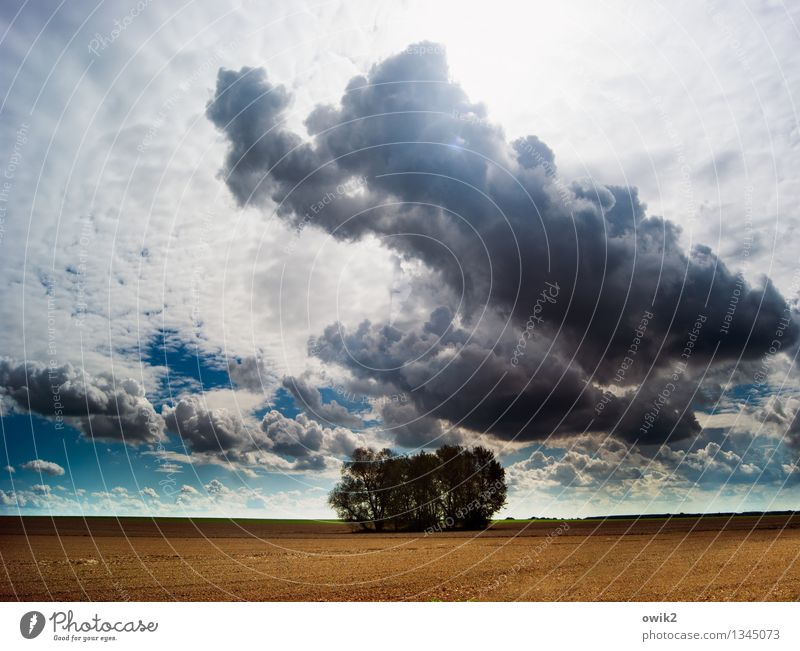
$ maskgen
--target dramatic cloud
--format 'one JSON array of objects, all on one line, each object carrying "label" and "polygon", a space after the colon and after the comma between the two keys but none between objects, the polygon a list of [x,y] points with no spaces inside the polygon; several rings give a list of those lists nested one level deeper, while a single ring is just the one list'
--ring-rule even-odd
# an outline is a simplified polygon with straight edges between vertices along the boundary
[{"label": "dramatic cloud", "polygon": [[[268,492],[297,481],[329,485],[342,451],[355,440],[407,450],[450,443],[491,445],[509,468],[539,448],[553,468],[519,468],[519,487],[549,486],[555,496],[577,477],[560,502],[584,491],[594,513],[610,512],[603,493],[621,486],[640,495],[697,481],[710,492],[736,468],[728,485],[768,488],[754,507],[796,504],[797,483],[784,499],[778,493],[798,476],[800,428],[794,313],[783,330],[777,315],[797,302],[800,279],[797,257],[800,149],[795,98],[800,69],[784,65],[796,55],[796,22],[771,3],[684,3],[665,20],[658,6],[636,10],[637,39],[628,20],[598,3],[567,10],[538,11],[535,39],[526,15],[515,21],[508,11],[482,11],[480,44],[453,25],[458,3],[359,3],[342,12],[324,3],[298,14],[290,1],[244,4],[221,19],[212,4],[194,3],[179,16],[155,2],[86,69],[86,40],[74,34],[107,34],[120,10],[66,2],[53,12],[31,2],[8,14],[9,35],[0,45],[7,89],[0,129],[12,164],[0,240],[4,271],[0,294],[0,394],[7,443],[0,498],[11,513],[22,503],[46,513],[148,513],[184,513],[158,481],[195,486],[198,514],[214,508],[203,485],[215,476],[235,493],[242,478]],[[21,466],[33,458],[60,460],[67,445],[73,482],[88,492],[74,498],[55,485],[63,476],[34,475]],[[608,435],[630,453],[601,490],[603,472],[618,459],[600,444]],[[129,507],[111,487],[131,481]],[[670,57],[653,56],[653,43],[671,43]],[[560,287],[554,303],[541,297],[549,282]],[[49,496],[33,493],[32,482],[54,484]],[[169,433],[160,412],[166,402],[174,409]],[[179,402],[189,393],[198,397],[178,418]],[[122,440],[133,445],[122,467],[118,458]],[[445,47],[424,43],[399,48],[437,34]],[[298,418],[261,418],[272,408]],[[693,342],[689,336],[701,311],[705,319]],[[274,22],[267,39],[251,27]],[[650,468],[636,480],[626,467]],[[105,491],[102,509],[88,496]],[[354,15],[370,29],[352,31]],[[315,514],[329,516],[323,495]],[[181,51],[166,67],[163,52]],[[346,36],[313,40],[310,33]],[[784,300],[759,273],[768,273]],[[342,427],[346,446],[332,434]]]},{"label": "dramatic cloud", "polygon": [[319,390],[309,384],[305,379],[293,377],[285,377],[282,384],[292,395],[300,408],[304,409],[313,417],[330,424],[351,427],[361,427],[363,423],[362,419],[350,412],[343,406],[334,400],[328,403],[323,403]]},{"label": "dramatic cloud", "polygon": [[754,407],[756,421],[761,423],[762,428],[768,430],[775,428],[779,437],[783,438],[788,445],[794,448],[800,448],[800,399],[793,397],[783,397],[776,395],[768,398],[763,406]]},{"label": "dramatic cloud", "polygon": [[385,388],[407,393],[414,408],[406,423],[392,422],[405,441],[419,417],[439,419],[479,432],[488,431],[504,438],[532,439],[602,430],[632,441],[655,444],[697,434],[701,430],[693,411],[710,401],[700,382],[705,372],[727,364],[757,360],[775,348],[784,353],[797,343],[795,314],[767,277],[754,284],[732,271],[707,247],[682,248],[679,227],[662,217],[648,215],[635,187],[606,186],[593,179],[561,180],[552,150],[534,135],[508,143],[501,128],[487,121],[487,110],[450,81],[443,48],[424,42],[373,66],[367,75],[351,78],[338,106],[317,106],[305,119],[310,141],[285,127],[292,100],[287,87],[271,82],[263,69],[220,70],[207,117],[225,134],[230,146],[223,171],[228,186],[240,205],[259,205],[300,228],[310,225],[345,241],[375,236],[402,258],[425,264],[436,290],[415,298],[431,307],[427,322],[363,323],[354,330],[334,323],[309,347],[311,354]]},{"label": "dramatic cloud", "polygon": [[254,443],[240,416],[231,413],[226,409],[209,409],[201,396],[185,396],[179,400],[174,407],[166,407],[161,411],[169,430],[178,434],[191,449],[198,452],[235,450],[250,446]]},{"label": "dramatic cloud", "polygon": [[232,382],[239,387],[257,393],[271,394],[274,389],[281,383],[272,369],[259,357],[250,356],[242,359],[230,360],[228,365],[229,375]]},{"label": "dramatic cloud", "polygon": [[349,455],[356,446],[365,444],[363,438],[342,427],[326,427],[302,413],[295,418],[288,418],[275,410],[269,411],[260,422],[249,422],[248,418],[220,408],[210,409],[200,396],[185,396],[173,407],[165,407],[163,413],[168,429],[179,435],[192,453],[191,457],[179,457],[161,454],[161,459],[169,464],[177,461],[228,465],[247,471],[256,468],[279,471],[322,470],[336,466],[336,457]]},{"label": "dramatic cloud", "polygon": [[533,451],[527,459],[509,465],[507,472],[513,502],[519,505],[529,503],[533,497],[547,495],[556,500],[569,496],[577,500],[578,512],[599,502],[606,502],[608,506],[633,502],[645,506],[655,504],[657,510],[690,510],[699,504],[711,509],[744,508],[751,490],[760,497],[763,490],[775,497],[785,490],[791,496],[800,483],[797,467],[771,445],[753,445],[753,437],[732,437],[706,431],[694,440],[647,448],[629,447],[614,438],[597,435],[582,435],[570,438],[568,447],[559,447],[557,443],[543,445]]},{"label": "dramatic cloud", "polygon": [[5,398],[13,407],[34,412],[59,424],[67,423],[80,429],[88,438],[121,441],[131,444],[151,443],[163,438],[164,422],[147,398],[140,383],[131,378],[119,379],[109,374],[92,375],[68,364],[54,367],[35,362],[17,363],[7,358],[0,358],[0,398]]},{"label": "dramatic cloud", "polygon": [[22,464],[21,467],[26,470],[37,472],[53,476],[61,476],[65,474],[65,471],[63,467],[56,463],[39,459],[35,459]]},{"label": "dramatic cloud", "polygon": [[312,462],[323,454],[337,456],[350,455],[355,448],[364,443],[363,439],[344,427],[327,428],[302,413],[292,420],[274,409],[265,415],[260,425],[261,429],[266,436],[271,450],[278,454],[308,460]]}]

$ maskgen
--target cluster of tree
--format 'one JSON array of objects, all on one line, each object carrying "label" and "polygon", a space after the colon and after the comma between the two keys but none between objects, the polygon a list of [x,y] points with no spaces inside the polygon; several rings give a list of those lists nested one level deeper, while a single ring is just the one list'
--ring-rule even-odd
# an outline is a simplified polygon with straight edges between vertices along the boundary
[{"label": "cluster of tree", "polygon": [[504,470],[490,450],[480,447],[469,449],[459,446],[444,446],[432,453],[422,452],[411,456],[397,455],[388,449],[357,448],[351,459],[343,465],[341,480],[330,493],[329,503],[341,519],[359,525],[363,530],[381,531],[389,529],[411,531],[440,530],[444,528],[476,529],[485,527],[493,516],[505,503],[507,493]]}]

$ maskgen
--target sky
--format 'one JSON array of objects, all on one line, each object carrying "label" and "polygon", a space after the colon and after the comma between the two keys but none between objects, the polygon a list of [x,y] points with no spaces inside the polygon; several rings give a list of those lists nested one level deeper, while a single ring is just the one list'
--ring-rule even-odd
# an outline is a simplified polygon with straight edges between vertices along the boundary
[{"label": "sky", "polygon": [[2,415],[0,513],[328,518],[327,495],[352,449],[367,445],[408,453],[449,444],[489,446],[507,469],[508,503],[500,515],[517,517],[790,509],[800,505],[800,427],[797,365],[800,271],[794,239],[800,216],[797,36],[800,11],[782,2],[625,2],[513,3],[459,2],[172,2],[58,3],[4,1],[0,10],[0,408]]}]

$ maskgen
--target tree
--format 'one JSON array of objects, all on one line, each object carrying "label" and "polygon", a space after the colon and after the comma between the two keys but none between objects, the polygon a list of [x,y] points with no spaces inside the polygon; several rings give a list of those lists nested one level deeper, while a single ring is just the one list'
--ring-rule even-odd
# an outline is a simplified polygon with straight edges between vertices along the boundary
[{"label": "tree", "polygon": [[359,448],[354,451],[351,460],[343,464],[341,480],[330,493],[329,503],[341,519],[356,524],[364,530],[381,531],[390,526],[397,530],[419,531],[432,529],[455,528],[477,529],[487,526],[493,514],[504,506],[507,492],[504,470],[489,449],[481,447],[470,449],[459,446],[444,446],[433,453],[421,452],[411,456],[400,456],[387,449],[376,451],[370,448]]},{"label": "tree", "polygon": [[387,490],[388,463],[394,455],[387,449],[376,451],[371,448],[357,448],[352,455],[351,461],[344,463],[342,470],[342,482],[336,486],[329,496],[329,503],[337,512],[342,519],[359,524],[362,528],[367,529],[371,526],[377,531],[381,531],[384,526],[390,496]]},{"label": "tree", "polygon": [[505,482],[505,471],[495,458],[491,450],[480,446],[473,449],[469,457],[471,474],[468,482],[469,486],[470,506],[464,514],[462,525],[466,528],[482,528],[488,524],[492,515],[506,504],[507,488]]}]

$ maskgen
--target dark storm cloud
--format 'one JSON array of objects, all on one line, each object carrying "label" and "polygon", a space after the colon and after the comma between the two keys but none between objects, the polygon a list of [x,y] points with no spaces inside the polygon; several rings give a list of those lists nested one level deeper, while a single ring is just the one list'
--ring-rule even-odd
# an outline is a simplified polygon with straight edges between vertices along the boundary
[{"label": "dark storm cloud", "polygon": [[419,414],[415,405],[411,403],[389,403],[382,405],[380,412],[386,431],[398,445],[409,448],[437,447],[446,444],[457,444],[462,442],[458,436],[445,428],[441,419]]},{"label": "dark storm cloud", "polygon": [[54,367],[35,362],[18,363],[6,358],[0,358],[0,395],[10,401],[13,407],[34,412],[52,420],[58,425],[63,422],[76,427],[86,435],[93,438],[123,441],[134,444],[154,442],[163,437],[164,422],[145,395],[143,387],[134,379],[118,379],[108,374],[91,375],[68,364]]},{"label": "dark storm cloud", "polygon": [[[304,140],[283,125],[292,101],[286,88],[270,81],[264,69],[221,70],[207,115],[231,144],[223,174],[238,203],[263,205],[294,224],[304,221],[341,239],[391,235],[385,245],[424,264],[454,296],[465,295],[459,313],[461,328],[442,326],[456,305],[439,306],[426,324],[410,324],[401,331],[392,325],[365,323],[351,333],[339,326],[328,329],[312,349],[323,360],[345,366],[354,374],[409,393],[417,416],[440,418],[470,429],[527,439],[594,429],[612,430],[624,438],[652,443],[696,434],[700,428],[691,412],[703,404],[697,381],[707,364],[759,358],[769,347],[782,317],[792,321],[782,336],[785,349],[798,338],[793,314],[768,278],[753,286],[727,268],[707,246],[683,250],[678,226],[661,217],[649,216],[635,188],[607,186],[590,179],[566,183],[558,174],[552,149],[533,135],[508,144],[501,129],[488,122],[485,106],[471,102],[459,86],[450,82],[443,48],[419,47],[387,59],[349,82],[338,106],[317,106],[304,121],[312,140]],[[359,193],[338,191],[354,178],[367,179]],[[604,397],[599,387],[616,384],[616,396],[597,408]],[[542,293],[555,286],[558,294],[543,301]],[[643,334],[640,327],[645,314],[652,315]],[[324,200],[324,209],[308,212]]]},{"label": "dark storm cloud", "polygon": [[[515,365],[511,362],[518,342],[515,334],[488,341],[451,326],[443,338],[429,328],[430,320],[422,329],[404,333],[392,326],[363,323],[350,334],[340,324],[329,326],[314,342],[314,353],[325,362],[347,366],[356,377],[371,377],[377,373],[382,381],[411,398],[414,408],[389,405],[383,410],[386,425],[400,444],[416,447],[430,444],[444,434],[440,424],[434,422],[432,417],[446,420],[455,425],[508,438],[532,439],[596,429],[615,430],[627,439],[656,443],[669,437],[684,438],[700,430],[692,411],[675,410],[675,405],[686,406],[696,385],[693,381],[672,382],[669,376],[605,401],[602,391],[587,383],[585,374],[560,351],[551,349],[552,342],[543,338],[527,340],[524,353]],[[657,417],[645,432],[640,429],[657,412]]]}]

